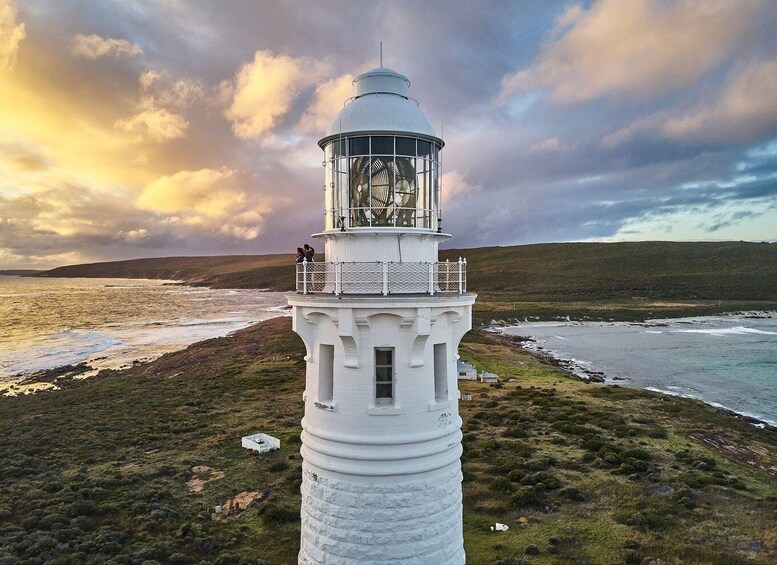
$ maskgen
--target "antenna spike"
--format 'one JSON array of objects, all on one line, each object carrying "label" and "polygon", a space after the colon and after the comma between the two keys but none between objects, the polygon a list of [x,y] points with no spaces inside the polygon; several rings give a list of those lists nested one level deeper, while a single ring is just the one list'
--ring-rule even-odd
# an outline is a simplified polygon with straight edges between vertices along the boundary
[{"label": "antenna spike", "polygon": [[383,68],[383,45],[381,40],[380,43],[380,68]]}]

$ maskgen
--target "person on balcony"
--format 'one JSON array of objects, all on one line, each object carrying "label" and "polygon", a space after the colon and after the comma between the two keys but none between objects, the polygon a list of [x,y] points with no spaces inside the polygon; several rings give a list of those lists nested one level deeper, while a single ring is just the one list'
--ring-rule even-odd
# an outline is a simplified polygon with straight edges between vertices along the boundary
[{"label": "person on balcony", "polygon": [[306,254],[302,247],[298,247],[297,250],[296,263],[300,263],[304,261],[306,258]]},{"label": "person on balcony", "polygon": [[304,244],[304,251],[305,259],[309,262],[313,262],[314,260],[314,253],[315,253],[314,249],[307,244]]}]

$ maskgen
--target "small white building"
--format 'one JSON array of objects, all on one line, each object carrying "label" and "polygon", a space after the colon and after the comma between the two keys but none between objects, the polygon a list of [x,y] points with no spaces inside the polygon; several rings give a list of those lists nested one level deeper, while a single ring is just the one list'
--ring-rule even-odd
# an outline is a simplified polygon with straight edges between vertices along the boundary
[{"label": "small white building", "polygon": [[458,380],[477,380],[477,371],[475,367],[471,364],[465,361],[458,360],[457,363],[457,374]]},{"label": "small white building", "polygon": [[496,374],[489,372],[481,372],[479,378],[480,382],[487,383],[496,383],[500,381],[500,377]]},{"label": "small white building", "polygon": [[277,450],[275,449],[280,449],[280,440],[272,436],[262,433],[242,437],[242,447],[248,449],[254,450],[262,453]]}]

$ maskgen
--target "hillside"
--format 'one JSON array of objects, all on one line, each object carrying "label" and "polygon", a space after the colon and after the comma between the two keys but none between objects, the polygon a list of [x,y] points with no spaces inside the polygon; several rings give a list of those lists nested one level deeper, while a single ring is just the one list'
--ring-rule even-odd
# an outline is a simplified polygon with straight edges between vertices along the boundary
[{"label": "hillside", "polygon": [[[204,341],[144,365],[80,381],[64,377],[57,381],[64,390],[0,399],[0,458],[5,462],[0,477],[0,563],[142,563],[276,565],[296,563],[300,532],[300,424],[305,373],[304,344],[291,330],[290,318],[278,318],[241,330],[232,336]],[[459,403],[463,424],[463,490],[465,547],[470,565],[631,563],[765,565],[777,559],[776,507],[777,493],[777,438],[773,430],[759,428],[700,402],[633,389],[585,384],[489,332],[470,332],[460,347],[461,354],[482,370],[498,372],[507,381],[493,386],[472,381],[458,383],[473,399]],[[262,455],[240,448],[240,437],[260,430],[281,439],[281,450]],[[241,512],[218,522],[210,519],[214,506],[240,498]],[[504,534],[489,531],[497,520],[511,527]]]},{"label": "hillside", "polygon": [[273,254],[275,255],[243,255],[152,258],[65,266],[39,273],[35,276],[52,277],[128,278],[180,280],[195,286],[208,286],[216,288],[271,288],[277,290],[289,289],[294,280],[293,267],[293,255]]},{"label": "hillside", "polygon": [[[481,323],[497,320],[522,319],[529,316],[549,319],[570,317],[580,319],[623,320],[710,314],[737,311],[777,309],[777,244],[738,242],[632,242],[626,243],[569,243],[445,250],[440,252],[441,260],[466,257],[468,262],[468,289],[480,295],[475,307],[475,319]],[[294,257],[285,254],[208,257],[181,257],[134,260],[62,267],[42,273],[37,276],[150,278],[180,280],[192,285],[220,288],[268,288],[281,291],[294,289]]]}]

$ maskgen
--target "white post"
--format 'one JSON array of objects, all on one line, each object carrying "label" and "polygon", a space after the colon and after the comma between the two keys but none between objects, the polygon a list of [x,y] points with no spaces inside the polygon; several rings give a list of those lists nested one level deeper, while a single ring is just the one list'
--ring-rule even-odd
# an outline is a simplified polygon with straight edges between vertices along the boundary
[{"label": "white post", "polygon": [[449,259],[446,259],[446,266],[445,291],[449,291],[451,290],[450,285],[450,272]]},{"label": "white post", "polygon": [[429,265],[429,294],[432,295],[434,294],[434,270],[435,262],[430,262]]},{"label": "white post", "polygon": [[303,264],[303,294],[307,294],[307,260],[303,258],[302,266]]},{"label": "white post", "polygon": [[463,260],[463,280],[462,293],[466,291],[466,287],[467,283],[466,278],[467,272],[466,274],[467,262],[466,256]]},{"label": "white post", "polygon": [[388,289],[388,262],[385,256],[382,260],[382,293],[384,296],[388,295],[389,290]]},{"label": "white post", "polygon": [[338,256],[335,261],[334,265],[335,269],[335,294],[340,295],[342,291],[341,287],[342,283],[341,278],[341,263]]},{"label": "white post", "polygon": [[463,291],[463,261],[461,257],[459,257],[458,260],[458,292],[460,295]]}]

